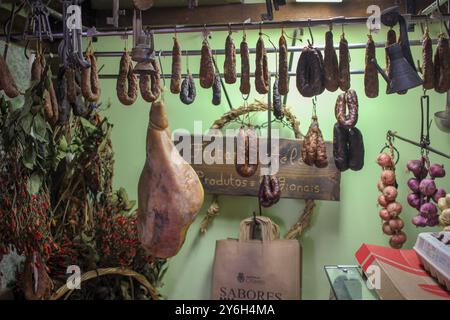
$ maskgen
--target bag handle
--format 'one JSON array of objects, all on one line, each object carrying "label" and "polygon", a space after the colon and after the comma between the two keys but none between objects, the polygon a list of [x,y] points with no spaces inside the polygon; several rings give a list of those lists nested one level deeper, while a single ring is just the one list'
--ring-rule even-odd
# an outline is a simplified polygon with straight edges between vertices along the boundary
[{"label": "bag handle", "polygon": [[256,222],[261,228],[261,235],[262,241],[272,241],[280,238],[279,226],[273,222],[270,218],[262,216],[256,216],[258,217],[253,217],[245,219],[246,220],[241,221],[240,226],[239,237],[239,241],[245,241],[252,240],[252,227]]}]

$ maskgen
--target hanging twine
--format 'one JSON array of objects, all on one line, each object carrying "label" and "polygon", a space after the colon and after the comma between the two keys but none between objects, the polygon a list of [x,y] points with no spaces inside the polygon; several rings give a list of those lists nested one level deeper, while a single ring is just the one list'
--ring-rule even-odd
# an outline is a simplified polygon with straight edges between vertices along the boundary
[{"label": "hanging twine", "polygon": [[287,233],[284,238],[289,240],[294,239],[298,239],[302,234],[310,225],[312,217],[314,210],[315,204],[314,200],[306,200],[306,205],[304,209],[302,214],[297,222],[290,229]]},{"label": "hanging twine", "polygon": [[201,223],[200,227],[200,231],[202,234],[206,233],[208,227],[210,222],[218,215],[220,210],[220,206],[218,200],[218,195],[213,195],[212,203],[211,204],[207,211],[206,215]]},{"label": "hanging twine", "polygon": [[252,230],[254,227],[255,223],[260,226],[261,234],[261,239],[264,241],[271,241],[279,239],[280,235],[279,226],[273,222],[270,218],[263,216],[258,216],[256,217],[252,217],[241,221],[240,226],[239,237],[239,241],[245,241],[252,240],[253,235]]},{"label": "hanging twine", "polygon": [[[256,100],[254,103],[248,104],[246,103],[238,109],[233,109],[225,113],[222,117],[215,121],[211,127],[213,129],[221,129],[229,123],[237,119],[243,115],[247,115],[252,112],[260,112],[267,111],[268,107],[266,103]],[[305,230],[309,227],[313,213],[313,211],[315,204],[314,200],[306,200],[306,205],[298,221],[290,229],[284,239],[292,239],[299,238]],[[206,215],[203,220],[200,227],[200,232],[204,234],[207,230],[207,228],[211,222],[219,213],[220,207],[218,203],[218,195],[213,195],[213,199],[210,207],[207,211]],[[300,123],[296,117],[289,108],[283,105],[283,110],[286,120],[293,131],[296,139],[302,139],[304,136],[299,129]]]}]

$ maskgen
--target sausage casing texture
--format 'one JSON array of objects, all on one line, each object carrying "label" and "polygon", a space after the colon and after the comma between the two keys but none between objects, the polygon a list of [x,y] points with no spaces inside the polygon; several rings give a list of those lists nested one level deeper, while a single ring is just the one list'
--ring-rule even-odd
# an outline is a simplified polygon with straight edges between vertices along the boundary
[{"label": "sausage casing texture", "polygon": [[247,128],[247,130],[243,127],[241,127],[237,136],[236,152],[235,165],[237,173],[241,176],[247,178],[253,176],[257,172],[258,166],[258,139],[255,130],[251,127]]},{"label": "sausage casing texture", "polygon": [[350,88],[351,84],[350,71],[350,54],[348,46],[348,42],[343,34],[340,41],[339,48],[339,87],[342,91],[346,91]]},{"label": "sausage casing texture", "polygon": [[213,84],[214,80],[215,73],[214,66],[212,58],[212,54],[207,40],[204,40],[201,51],[200,72],[199,71],[200,79],[200,86],[203,88],[211,88]]},{"label": "sausage casing texture", "polygon": [[326,146],[322,133],[319,127],[318,128],[317,139],[317,143],[316,158],[314,163],[316,167],[320,168],[324,168],[328,166],[328,162]]},{"label": "sausage casing texture", "polygon": [[349,152],[348,147],[349,129],[345,128],[338,123],[336,123],[334,127],[333,134],[333,152],[335,164],[338,170],[342,172],[348,170],[349,166]]},{"label": "sausage casing texture", "polygon": [[67,68],[65,72],[65,76],[67,87],[67,97],[69,102],[71,103],[75,103],[77,99],[77,92],[76,75],[76,71],[71,68]]},{"label": "sausage casing texture", "polygon": [[85,68],[81,70],[81,87],[82,93],[85,99],[90,102],[97,102],[100,98],[100,91],[98,73],[96,59],[92,52],[85,55],[87,59],[90,63],[90,68]]},{"label": "sausage casing texture", "polygon": [[195,84],[193,77],[188,73],[183,81],[181,86],[180,99],[184,104],[189,105],[193,103],[195,99],[196,95],[196,91]]},{"label": "sausage casing texture", "polygon": [[325,79],[324,83],[325,87],[328,91],[333,92],[337,90],[339,86],[339,68],[337,55],[334,47],[333,38],[333,34],[331,31],[327,31],[325,37],[324,63]]},{"label": "sausage casing texture", "polygon": [[257,43],[256,50],[256,57],[255,80],[255,85],[256,91],[260,94],[267,94],[269,90],[269,78],[268,67],[267,54],[262,36],[260,36]]},{"label": "sausage casing texture", "polygon": [[358,119],[358,111],[359,107],[357,94],[355,90],[350,89],[345,93],[340,94],[336,100],[335,109],[335,116],[338,121],[340,125],[346,128],[350,128],[354,127],[357,123]]},{"label": "sausage casing texture", "polygon": [[181,90],[182,74],[182,57],[181,48],[179,43],[176,37],[174,37],[174,41],[172,53],[172,65],[171,82],[170,87],[171,93],[175,94],[179,94]]},{"label": "sausage casing texture", "polygon": [[278,68],[279,72],[278,79],[278,90],[280,95],[287,95],[289,91],[289,81],[288,58],[288,51],[286,39],[283,34],[279,40],[279,64]]},{"label": "sausage casing texture", "polygon": [[435,62],[434,60],[435,68],[434,76],[435,80],[434,83],[435,91],[439,93],[443,93],[447,92],[450,88],[450,56],[449,41],[442,34],[439,38],[438,43],[435,54]]},{"label": "sausage casing texture", "polygon": [[277,177],[274,176],[264,175],[261,181],[259,192],[259,201],[262,206],[267,208],[272,206],[277,203],[280,199],[281,195],[281,191]]},{"label": "sausage casing texture", "polygon": [[296,82],[297,88],[301,95],[305,97],[311,97],[322,94],[325,89],[324,82],[323,58],[320,51],[314,48],[306,46],[303,50],[300,56],[299,61],[297,67],[296,78]]},{"label": "sausage casing texture", "polygon": [[229,84],[233,84],[237,81],[236,64],[236,50],[234,42],[230,33],[226,39],[225,50],[224,73],[224,78],[226,83]]},{"label": "sausage casing texture", "polygon": [[364,166],[364,162],[365,150],[364,146],[363,137],[361,131],[355,127],[349,130],[348,144],[349,152],[349,168],[355,171],[361,170]]},{"label": "sausage casing texture", "polygon": [[221,82],[220,75],[217,73],[216,73],[213,86],[213,93],[212,104],[216,106],[221,104]]},{"label": "sausage casing texture", "polygon": [[375,44],[371,35],[369,37],[366,48],[365,67],[364,81],[365,93],[367,97],[372,98],[376,98],[379,93],[379,85],[378,72],[375,63],[371,61],[376,58],[376,51]]},{"label": "sausage casing texture", "polygon": [[433,54],[432,41],[427,30],[424,35],[422,43],[422,52],[423,62],[422,64],[423,86],[424,89],[429,90],[434,88],[434,75]]},{"label": "sausage casing texture", "polygon": [[38,54],[35,56],[35,60],[33,62],[31,70],[31,80],[34,81],[40,81],[42,77],[43,71],[44,73],[45,64],[45,60],[43,55],[42,54]]},{"label": "sausage casing texture", "polygon": [[308,165],[311,166],[315,165],[316,167],[321,168],[328,166],[326,147],[319,125],[317,121],[317,118],[313,117],[313,120],[310,126],[307,134],[303,142],[301,154],[303,162]]},{"label": "sausage casing texture", "polygon": [[133,104],[137,98],[137,78],[133,71],[133,67],[130,55],[125,51],[120,62],[119,73],[116,85],[116,90],[119,101],[124,105],[128,106]]},{"label": "sausage casing texture", "polygon": [[49,122],[53,125],[54,125],[58,122],[59,118],[59,108],[57,96],[55,91],[53,82],[51,78],[50,77],[46,80],[48,80],[48,85],[47,89],[49,93],[50,103],[52,110],[52,116],[49,120]]},{"label": "sausage casing texture", "polygon": [[14,79],[5,60],[4,60],[3,56],[0,55],[0,90],[3,90],[8,97],[10,98],[14,98],[18,96],[19,95],[19,91],[17,87]]},{"label": "sausage casing texture", "polygon": [[272,93],[273,97],[272,99],[273,101],[273,113],[276,119],[280,120],[284,118],[284,114],[282,108],[282,101],[281,96],[279,92],[279,80],[278,78],[274,81]]},{"label": "sausage casing texture", "polygon": [[140,76],[139,84],[142,98],[148,102],[153,102],[157,100],[161,92],[160,81],[160,71],[159,62],[156,60],[152,60],[151,63],[155,71],[154,73],[148,74],[144,74]]},{"label": "sausage casing texture", "polygon": [[243,95],[248,95],[250,92],[251,87],[250,80],[250,73],[249,50],[248,45],[244,37],[240,45],[241,68],[241,72],[240,91]]},{"label": "sausage casing texture", "polygon": [[301,155],[304,163],[310,166],[313,166],[316,159],[317,141],[318,134],[317,133],[317,127],[315,124],[315,120],[310,126],[308,131],[305,137],[303,142]]}]

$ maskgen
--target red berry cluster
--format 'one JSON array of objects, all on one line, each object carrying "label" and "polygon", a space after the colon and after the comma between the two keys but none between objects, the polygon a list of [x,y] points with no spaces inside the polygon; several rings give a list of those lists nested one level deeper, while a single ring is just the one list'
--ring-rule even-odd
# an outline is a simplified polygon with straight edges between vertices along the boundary
[{"label": "red berry cluster", "polygon": [[27,256],[37,252],[45,262],[58,247],[54,241],[51,232],[51,219],[50,219],[48,195],[44,193],[36,194],[29,194],[27,185],[28,179],[27,177],[16,178],[6,173],[1,175],[0,180],[1,187],[4,192],[0,192],[0,253],[7,254],[12,248],[16,249],[18,254],[22,254]]}]

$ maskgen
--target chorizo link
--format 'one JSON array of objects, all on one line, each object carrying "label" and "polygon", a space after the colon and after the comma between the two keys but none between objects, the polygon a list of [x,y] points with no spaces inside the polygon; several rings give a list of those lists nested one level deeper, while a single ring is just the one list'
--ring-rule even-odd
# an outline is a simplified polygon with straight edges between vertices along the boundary
[{"label": "chorizo link", "polygon": [[181,48],[179,43],[176,37],[174,37],[174,41],[172,53],[172,66],[171,83],[170,87],[171,93],[175,94],[179,94],[181,90],[182,74],[182,57]]},{"label": "chorizo link", "polygon": [[282,103],[281,96],[279,92],[279,80],[277,77],[274,82],[272,93],[273,95],[273,111],[275,118],[279,120],[283,119],[284,116],[282,108]]},{"label": "chorizo link", "polygon": [[[357,95],[354,90],[350,89],[345,93],[340,94],[336,100],[335,109],[335,116],[338,121],[340,125],[346,128],[351,128],[355,126],[358,120],[358,108],[359,108]],[[348,113],[346,112],[348,108]]]},{"label": "chorizo link", "polygon": [[196,97],[196,90],[195,83],[193,78],[188,71],[187,75],[186,76],[181,85],[180,98],[180,99],[184,104],[189,105],[193,103]]},{"label": "chorizo link", "polygon": [[217,106],[221,104],[221,82],[219,73],[216,73],[213,86],[213,93],[212,104]]},{"label": "chorizo link", "polygon": [[370,98],[376,98],[379,93],[379,87],[378,72],[375,64],[371,61],[376,58],[376,51],[375,44],[371,35],[369,37],[366,48],[365,66],[364,83],[366,96]]},{"label": "chorizo link", "polygon": [[[120,64],[119,73],[116,86],[117,95],[119,100],[122,104],[127,106],[132,105],[136,101],[137,97],[137,78],[133,71],[133,67],[132,63],[131,58],[127,52],[124,52],[121,59]],[[128,84],[128,89],[126,88]]]},{"label": "chorizo link", "polygon": [[339,171],[343,172],[348,170],[349,166],[348,162],[349,157],[348,142],[349,130],[345,128],[338,123],[336,123],[334,127],[333,134],[333,153],[335,165]]},{"label": "chorizo link", "polygon": [[442,34],[439,38],[437,47],[435,55],[435,82],[434,84],[436,92],[443,93],[447,92],[450,88],[450,57],[449,42],[447,38]]},{"label": "chorizo link", "polygon": [[269,78],[268,67],[267,54],[262,36],[260,35],[257,43],[256,50],[256,57],[255,80],[255,85],[256,91],[260,94],[267,94],[269,90]]},{"label": "chorizo link", "polygon": [[278,90],[280,95],[287,95],[289,91],[289,83],[288,56],[288,52],[287,43],[285,38],[282,34],[279,40],[279,64],[278,71],[279,69],[278,82]]},{"label": "chorizo link", "polygon": [[342,91],[346,91],[350,88],[351,84],[350,71],[350,54],[348,46],[348,42],[346,39],[344,34],[342,34],[339,46],[339,86]]},{"label": "chorizo link", "polygon": [[86,58],[90,63],[90,67],[82,69],[81,74],[81,87],[82,93],[85,99],[90,102],[95,102],[99,100],[100,96],[100,91],[98,73],[96,59],[92,53],[87,53]]},{"label": "chorizo link", "polygon": [[241,68],[241,73],[240,92],[244,95],[248,95],[250,92],[251,87],[250,80],[250,73],[249,54],[249,50],[248,45],[246,41],[246,38],[244,37],[240,45]]},{"label": "chorizo link", "polygon": [[18,96],[19,92],[14,79],[4,58],[0,55],[0,89],[4,91],[6,95],[10,98],[14,98]]},{"label": "chorizo link", "polygon": [[258,143],[256,134],[253,128],[249,127],[246,131],[244,127],[241,127],[238,134],[237,138],[237,142],[235,160],[235,165],[237,173],[241,176],[247,178],[253,176],[256,172],[258,168]]},{"label": "chorizo link", "polygon": [[327,31],[325,37],[324,63],[325,79],[324,83],[325,87],[328,91],[333,92],[337,90],[339,86],[339,70],[338,61],[336,53],[333,42],[333,34],[331,31]]},{"label": "chorizo link", "polygon": [[77,87],[75,75],[76,71],[72,68],[68,68],[65,73],[65,77],[67,86],[67,96],[68,100],[71,104],[76,103],[77,97]]},{"label": "chorizo link", "polygon": [[434,75],[433,54],[432,41],[429,35],[428,28],[424,35],[422,45],[423,45],[422,50],[423,62],[422,66],[423,82],[423,87],[426,91],[434,88]]},{"label": "chorizo link", "polygon": [[153,102],[157,100],[161,92],[160,83],[160,69],[159,64],[157,60],[151,60],[151,64],[156,72],[152,72],[150,75],[146,74],[141,75],[139,83],[141,94],[143,99],[148,102]]},{"label": "chorizo link", "polygon": [[235,83],[237,79],[236,68],[236,50],[234,42],[232,38],[232,36],[231,31],[226,39],[225,50],[224,73],[224,78],[226,83],[229,84],[233,84]]},{"label": "chorizo link", "polygon": [[201,51],[200,72],[199,71],[200,79],[200,84],[202,88],[211,88],[213,84],[214,80],[215,72],[212,58],[212,54],[207,40],[205,39],[203,43]]}]

